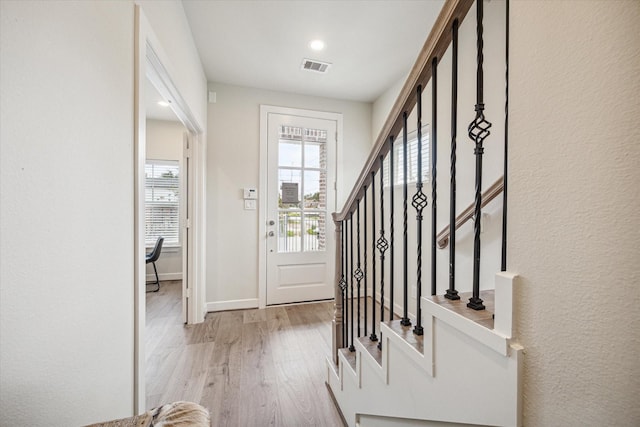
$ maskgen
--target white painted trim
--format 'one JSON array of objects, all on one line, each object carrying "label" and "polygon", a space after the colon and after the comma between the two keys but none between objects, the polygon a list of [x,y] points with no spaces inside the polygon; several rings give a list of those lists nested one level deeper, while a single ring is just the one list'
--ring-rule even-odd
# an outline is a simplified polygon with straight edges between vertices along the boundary
[{"label": "white painted trim", "polygon": [[[361,367],[360,358],[356,353],[356,367],[355,372],[351,367],[348,361],[341,351],[338,354],[339,358],[339,362],[341,377],[344,379],[345,376],[347,376],[353,380],[354,384],[356,384],[359,389],[361,385],[359,379],[361,375]],[[348,375],[345,375],[345,371],[348,372]]]},{"label": "white painted trim", "polygon": [[495,309],[494,330],[508,338],[511,338],[513,333],[513,287],[517,280],[518,275],[510,272],[500,272],[496,274],[495,283]]},{"label": "white painted trim", "polygon": [[134,352],[134,364],[133,414],[144,412],[146,408],[145,371],[146,354],[145,349],[146,287],[144,286],[146,273],[144,227],[144,216],[143,209],[140,205],[144,192],[144,163],[146,159],[146,115],[143,90],[146,73],[146,39],[151,36],[150,26],[139,5],[135,5],[134,12],[135,16],[134,75],[134,210]]},{"label": "white painted trim", "polygon": [[[259,222],[258,231],[259,240],[258,245],[259,256],[258,263],[258,308],[266,308],[267,280],[266,262],[267,254],[266,240],[267,226],[267,184],[268,162],[267,156],[268,126],[267,116],[271,113],[315,118],[335,121],[337,133],[336,144],[336,183],[342,181],[343,171],[342,159],[343,139],[343,113],[330,112],[265,105],[260,105],[260,142],[259,153],[260,157],[259,174],[259,192],[260,196],[258,206],[258,218]],[[339,194],[340,185],[336,190],[336,208]]]},{"label": "white painted trim", "polygon": [[[360,341],[361,340],[356,340],[354,345],[358,353],[360,358],[367,361],[371,368],[381,380],[386,382],[387,375],[386,370],[386,366],[383,360],[383,365],[381,367],[375,359],[364,346]],[[359,384],[359,388],[361,388],[361,378]],[[383,352],[385,348],[386,348],[383,344]],[[384,352],[383,355],[383,359],[386,359],[384,358]]]},{"label": "white painted trim", "polygon": [[[159,273],[158,275],[160,282],[165,281],[171,281],[182,280],[182,273]],[[148,283],[152,281],[155,281],[155,274],[147,274],[146,277],[146,282]]]},{"label": "white painted trim", "polygon": [[[146,310],[146,300],[145,291],[146,275],[144,227],[144,211],[139,202],[144,199],[144,169],[146,158],[146,118],[144,89],[146,85],[144,79],[149,78],[161,94],[171,100],[174,111],[192,136],[197,156],[204,152],[203,127],[194,116],[188,105],[174,84],[171,75],[170,62],[154,32],[144,14],[141,6],[136,4],[134,8],[135,19],[134,44],[134,207],[134,353],[133,368],[134,372],[133,407],[133,415],[146,411],[145,374],[145,341],[144,337]],[[188,277],[192,294],[189,309],[189,323],[195,323],[204,321],[204,285],[206,281],[203,258],[205,254],[203,245],[201,241],[206,233],[204,229],[205,199],[204,188],[196,185],[204,179],[204,163],[199,156],[194,161],[194,175],[199,179],[189,198],[193,204],[192,231],[195,241],[189,248],[189,265],[190,273]]]},{"label": "white painted trim", "polygon": [[332,378],[334,382],[335,381],[339,381],[339,374],[337,370],[340,367],[336,367],[333,362],[332,358],[328,357],[326,357],[325,361],[327,369],[327,378],[330,383]]},{"label": "white painted trim", "polygon": [[259,303],[258,299],[252,298],[253,299],[229,300],[228,301],[210,302],[206,303],[206,311],[209,312],[225,311],[230,310],[251,309],[259,307]]},{"label": "white painted trim", "polygon": [[500,354],[504,356],[508,356],[508,339],[504,336],[456,313],[441,306],[427,297],[422,297],[422,306],[425,318],[431,316],[445,322],[454,328],[483,344]]},{"label": "white painted trim", "polygon": [[407,344],[405,340],[397,334],[390,328],[386,324],[382,323],[380,327],[381,334],[384,340],[383,349],[387,349],[383,354],[383,368],[385,376],[384,379],[388,385],[389,378],[388,365],[388,351],[389,347],[392,343],[420,368],[424,370],[430,377],[433,377],[433,317],[429,316],[428,318],[425,316],[428,321],[423,322],[423,350],[424,354],[421,353],[411,345]]}]

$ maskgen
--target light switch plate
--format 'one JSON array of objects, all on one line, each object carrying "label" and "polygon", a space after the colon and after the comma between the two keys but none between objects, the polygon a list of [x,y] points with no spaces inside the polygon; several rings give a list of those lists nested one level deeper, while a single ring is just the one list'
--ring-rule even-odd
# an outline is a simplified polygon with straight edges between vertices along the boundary
[{"label": "light switch plate", "polygon": [[256,210],[257,208],[257,201],[253,199],[248,199],[244,200],[244,209],[247,210]]}]

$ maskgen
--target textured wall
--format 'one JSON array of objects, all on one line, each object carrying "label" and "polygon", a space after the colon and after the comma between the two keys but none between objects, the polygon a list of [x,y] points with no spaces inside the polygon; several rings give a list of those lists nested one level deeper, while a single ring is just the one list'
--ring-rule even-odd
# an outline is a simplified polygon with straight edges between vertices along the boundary
[{"label": "textured wall", "polygon": [[579,2],[513,1],[512,6],[511,93],[509,234],[509,269],[522,276],[517,312],[517,327],[525,351],[524,390],[524,421],[526,426],[640,426],[640,361],[640,243],[640,167],[640,38],[640,1],[595,1]]},{"label": "textured wall", "polygon": [[[134,1],[4,1],[0,1],[0,152],[1,173],[0,186],[0,426],[77,425],[132,415],[134,408],[134,300],[133,205]],[[146,13],[164,46],[176,84],[205,129],[206,83],[180,1],[160,2],[142,1]]]},{"label": "textured wall", "polygon": [[1,6],[1,206],[0,368],[1,382],[0,426],[81,425],[100,420],[131,415],[133,408],[133,161],[133,43],[134,7],[125,2],[24,2],[2,1]]}]

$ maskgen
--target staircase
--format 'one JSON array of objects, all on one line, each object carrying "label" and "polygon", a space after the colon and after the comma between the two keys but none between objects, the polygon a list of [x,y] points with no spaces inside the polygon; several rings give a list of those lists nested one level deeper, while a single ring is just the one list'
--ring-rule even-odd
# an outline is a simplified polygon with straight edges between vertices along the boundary
[{"label": "staircase", "polygon": [[496,274],[495,290],[480,293],[488,308],[478,316],[466,309],[464,302],[469,295],[463,293],[460,300],[454,302],[438,296],[423,298],[424,335],[416,337],[409,326],[403,326],[396,320],[381,323],[382,350],[366,336],[355,340],[355,353],[346,349],[339,349],[337,365],[327,358],[327,382],[348,426],[417,426],[462,425],[518,426],[520,418],[519,383],[523,347],[511,341],[512,333],[513,289],[517,276],[504,272]]},{"label": "staircase", "polygon": [[[496,62],[503,60],[508,72],[508,1],[488,3],[488,18],[484,11],[485,0],[447,0],[413,68],[342,211],[333,215],[336,231],[335,315],[333,325],[333,357],[327,360],[327,384],[348,426],[521,426],[520,386],[523,351],[513,332],[514,295],[518,275],[507,270],[507,225],[508,73],[502,68],[502,117],[496,117],[495,89],[484,99],[485,56],[495,79]],[[475,117],[465,130],[473,143],[457,146],[459,98],[470,101],[458,92],[458,88],[475,87]],[[477,60],[475,74],[458,77],[458,45],[463,46],[462,53]],[[486,54],[484,45],[495,42],[496,26],[503,27],[504,56],[496,60],[495,45]],[[438,93],[440,85],[452,91],[444,115]],[[501,228],[492,227],[483,209],[501,213]],[[410,161],[415,177],[415,194],[409,199],[407,166]],[[393,187],[402,185],[402,214],[394,217],[397,201]],[[473,198],[473,202],[460,212],[455,205],[460,196]],[[443,84],[438,82],[441,64],[452,67]],[[437,225],[443,222],[442,204],[447,208],[448,225],[437,234]],[[445,113],[450,135],[437,135]],[[415,209],[416,223],[408,225],[408,204]],[[482,178],[499,178],[482,193]],[[474,187],[468,188],[471,168],[475,162]],[[431,98],[431,104],[423,118],[423,98]],[[450,152],[449,158],[438,160],[438,149]],[[438,183],[438,167],[450,175]],[[491,26],[490,38],[483,39],[484,25]],[[472,218],[473,232],[460,228]],[[432,188],[428,194],[422,190],[425,184]],[[468,13],[473,18],[461,26]],[[411,134],[414,146],[407,145]],[[429,126],[422,124],[430,116]]]}]

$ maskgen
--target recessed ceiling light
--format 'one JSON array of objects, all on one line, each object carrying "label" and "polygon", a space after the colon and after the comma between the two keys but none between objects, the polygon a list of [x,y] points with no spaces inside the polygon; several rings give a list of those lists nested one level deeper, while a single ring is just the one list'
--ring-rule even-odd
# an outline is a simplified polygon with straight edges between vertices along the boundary
[{"label": "recessed ceiling light", "polygon": [[314,50],[316,51],[320,51],[324,49],[325,45],[325,43],[321,40],[314,40],[309,43],[309,47]]},{"label": "recessed ceiling light", "polygon": [[170,104],[170,102],[162,101],[158,101],[157,104],[163,107],[168,107]]}]

